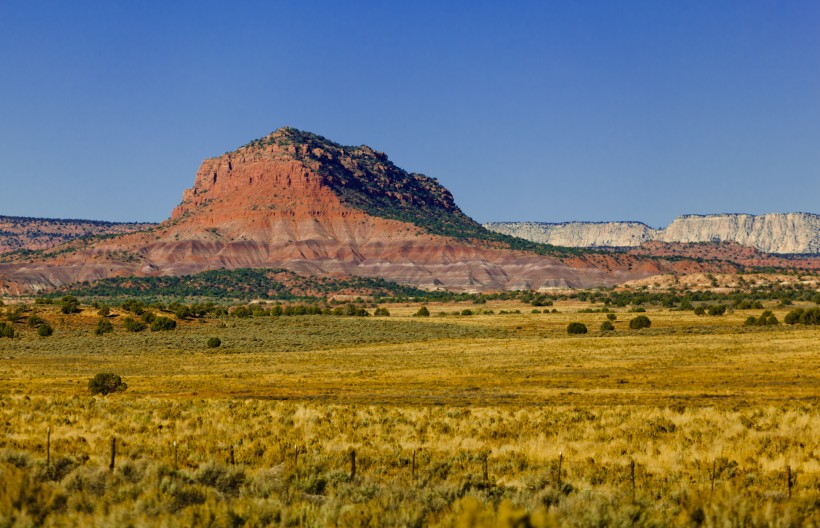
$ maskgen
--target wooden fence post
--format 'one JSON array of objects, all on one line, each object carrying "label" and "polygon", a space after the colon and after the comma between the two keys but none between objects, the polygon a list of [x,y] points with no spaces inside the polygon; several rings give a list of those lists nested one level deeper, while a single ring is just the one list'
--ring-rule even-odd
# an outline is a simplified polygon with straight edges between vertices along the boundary
[{"label": "wooden fence post", "polygon": [[559,452],[559,458],[557,472],[557,483],[559,488],[561,487],[562,479],[561,473],[562,471],[563,454]]},{"label": "wooden fence post", "polygon": [[174,466],[175,470],[178,469],[178,445],[176,440],[173,441],[174,459]]},{"label": "wooden fence post", "polygon": [[115,466],[116,448],[116,441],[115,437],[111,437],[111,457],[109,466],[109,470],[113,471],[113,470]]},{"label": "wooden fence post", "polygon": [[352,482],[355,478],[356,474],[356,453],[355,449],[351,449],[350,454],[350,460],[351,466],[350,475],[350,479]]},{"label": "wooden fence post", "polygon": [[230,463],[231,465],[235,465],[234,447],[232,444],[230,447]]},{"label": "wooden fence post", "polygon": [[635,470],[635,463],[634,459],[632,459],[630,465],[630,475],[632,490],[632,499],[634,503],[636,493]]},{"label": "wooden fence post", "polygon": [[489,483],[488,474],[488,459],[489,455],[485,452],[483,459],[483,478],[485,485]]},{"label": "wooden fence post", "polygon": [[47,469],[50,469],[50,442],[51,430],[49,426],[47,429]]},{"label": "wooden fence post", "polygon": [[790,466],[787,465],[786,470],[787,468],[787,481],[788,497],[791,498],[792,494],[793,481],[792,476],[792,472]]},{"label": "wooden fence post", "polygon": [[412,456],[412,460],[411,473],[412,479],[415,483],[416,477],[416,457],[418,449],[414,449]]}]

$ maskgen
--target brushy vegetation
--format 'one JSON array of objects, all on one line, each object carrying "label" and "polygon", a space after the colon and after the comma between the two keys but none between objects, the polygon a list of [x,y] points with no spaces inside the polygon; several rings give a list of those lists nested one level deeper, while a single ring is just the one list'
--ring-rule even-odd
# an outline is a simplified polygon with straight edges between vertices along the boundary
[{"label": "brushy vegetation", "polygon": [[[416,317],[420,303],[313,305],[258,303],[231,306],[113,301],[108,318],[116,331],[102,339],[92,336],[100,309],[80,303],[78,314],[62,314],[59,304],[5,305],[4,313],[15,313],[14,338],[1,341],[0,392],[0,525],[326,526],[720,526],[817,525],[817,494],[820,489],[820,371],[816,327],[798,324],[744,328],[744,310],[729,310],[721,317],[697,317],[692,311],[646,306],[652,328],[630,333],[628,307],[610,307],[606,313],[574,300],[554,300],[554,310],[533,312],[520,298],[499,300],[484,296],[479,311],[471,299],[456,303],[428,302],[423,308],[442,317]],[[116,372],[128,380],[127,392],[89,397],[88,379],[98,372]],[[175,332],[123,332],[126,319],[142,324],[162,317],[176,322]],[[767,300],[764,307],[781,321],[791,311],[814,309],[807,301],[794,307]],[[607,322],[615,329],[582,337],[566,335],[571,321],[594,329]],[[42,340],[30,322],[53,325],[54,337]],[[356,317],[358,309],[374,313],[387,309],[390,317]],[[208,338],[219,335],[221,347],[208,349]],[[112,437],[116,440],[116,462],[110,470]]]},{"label": "brushy vegetation", "polygon": [[[469,408],[459,407],[347,406],[253,400],[163,400],[117,396],[104,399],[4,396],[0,396],[0,415],[13,435],[0,438],[0,521],[5,525],[29,525],[298,526],[779,526],[787,518],[793,526],[810,526],[820,520],[817,508],[819,417],[816,407],[762,407],[736,410],[622,407]],[[50,463],[46,464],[45,424],[52,424]],[[117,456],[110,470],[111,437],[117,438]],[[355,476],[351,464],[351,451],[356,453]]]}]

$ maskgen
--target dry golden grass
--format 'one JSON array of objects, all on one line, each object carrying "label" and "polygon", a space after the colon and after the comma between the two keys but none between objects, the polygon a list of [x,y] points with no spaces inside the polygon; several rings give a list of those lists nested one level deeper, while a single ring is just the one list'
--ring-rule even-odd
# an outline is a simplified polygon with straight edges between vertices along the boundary
[{"label": "dry golden grass", "polygon": [[[19,322],[17,339],[0,339],[0,476],[6,485],[0,493],[0,526],[53,525],[381,525],[511,525],[523,519],[535,526],[671,525],[817,525],[820,521],[820,334],[815,327],[743,328],[743,319],[762,310],[739,311],[718,318],[650,308],[651,329],[628,331],[629,312],[618,311],[614,333],[596,331],[606,314],[575,313],[589,304],[558,302],[559,313],[530,313],[532,306],[507,302],[483,305],[429,305],[431,318],[412,317],[419,305],[390,305],[390,318],[294,317],[191,321],[172,332],[127,334],[114,316],[114,334],[93,336],[97,315],[58,316],[53,307],[33,307],[55,326],[55,336],[42,338]],[[91,398],[85,385],[96,372],[120,373],[130,387],[124,394]],[[121,441],[116,470],[107,471],[111,436]],[[45,428],[52,427],[52,464],[45,466]],[[567,323],[585,322],[590,334],[567,336]],[[465,309],[496,311],[494,315],[435,316]],[[351,479],[349,450],[357,452],[357,476]],[[205,348],[207,337],[220,336],[222,348]],[[794,474],[789,498],[787,466]],[[228,464],[233,445],[236,465]],[[774,310],[781,322],[787,310]]]}]

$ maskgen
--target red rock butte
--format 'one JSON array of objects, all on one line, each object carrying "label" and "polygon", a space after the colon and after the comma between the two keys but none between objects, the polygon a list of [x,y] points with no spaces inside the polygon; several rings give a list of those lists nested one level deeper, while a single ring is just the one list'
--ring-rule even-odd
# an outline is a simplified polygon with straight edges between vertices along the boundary
[{"label": "red rock butte", "polygon": [[33,257],[15,258],[0,265],[0,292],[20,294],[109,277],[195,274],[209,269],[282,268],[304,275],[377,277],[423,288],[441,288],[456,291],[477,291],[606,286],[673,270],[685,264],[687,271],[702,271],[697,265],[622,255],[547,255],[549,248],[533,244],[487,231],[459,210],[450,193],[433,178],[403,171],[388,160],[387,156],[368,147],[345,147],[316,135],[284,127],[233,152],[203,161],[192,188],[186,190],[169,220],[142,231],[95,240],[73,241]]}]

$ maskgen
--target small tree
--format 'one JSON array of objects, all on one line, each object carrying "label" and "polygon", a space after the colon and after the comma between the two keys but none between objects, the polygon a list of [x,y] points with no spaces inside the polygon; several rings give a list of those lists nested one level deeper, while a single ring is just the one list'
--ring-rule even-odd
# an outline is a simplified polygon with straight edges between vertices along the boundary
[{"label": "small tree", "polygon": [[430,313],[426,306],[423,306],[416,312],[415,316],[420,317],[429,317]]},{"label": "small tree", "polygon": [[207,340],[207,347],[210,348],[218,348],[221,346],[221,342],[220,338],[216,337],[212,337]]},{"label": "small tree", "polygon": [[647,316],[641,315],[630,320],[629,326],[631,330],[632,329],[639,330],[639,329],[648,328],[651,326],[651,321]]},{"label": "small tree", "polygon": [[584,323],[578,322],[571,322],[567,327],[568,334],[585,334],[588,332],[587,328]]},{"label": "small tree", "polygon": [[89,382],[88,386],[92,395],[100,394],[105,395],[115,392],[124,392],[127,388],[127,384],[123,382],[120,376],[112,373],[97,373]]},{"label": "small tree", "polygon": [[101,305],[98,310],[98,315],[101,317],[108,317],[110,314],[110,307],[106,305]]}]

